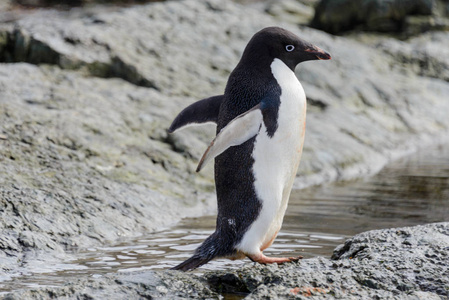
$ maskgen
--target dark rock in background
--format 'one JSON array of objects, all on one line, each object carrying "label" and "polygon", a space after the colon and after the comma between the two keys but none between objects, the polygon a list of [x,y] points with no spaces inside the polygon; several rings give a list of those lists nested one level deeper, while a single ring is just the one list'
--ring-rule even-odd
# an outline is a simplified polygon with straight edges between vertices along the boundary
[{"label": "dark rock in background", "polygon": [[352,30],[361,30],[385,32],[404,32],[408,35],[416,34],[430,30],[449,30],[449,21],[447,18],[447,1],[431,0],[414,0],[410,1],[396,0],[345,0],[341,1],[331,0],[322,0],[316,7],[315,15],[311,23],[312,27],[326,31],[333,34],[338,34]]}]

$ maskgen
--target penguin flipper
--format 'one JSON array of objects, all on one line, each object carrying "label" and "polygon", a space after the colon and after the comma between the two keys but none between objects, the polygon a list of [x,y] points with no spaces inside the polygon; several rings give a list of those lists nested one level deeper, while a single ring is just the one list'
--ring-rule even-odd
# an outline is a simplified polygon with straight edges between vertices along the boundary
[{"label": "penguin flipper", "polygon": [[208,122],[217,122],[220,106],[225,95],[218,95],[214,96],[200,100],[194,103],[187,107],[179,113],[172,123],[168,130],[169,133],[173,133],[179,129],[190,124],[200,124]]},{"label": "penguin flipper", "polygon": [[199,163],[196,171],[198,172],[212,159],[222,153],[227,149],[232,146],[240,145],[256,135],[259,131],[263,120],[263,116],[260,103],[248,111],[238,116],[231,121],[222,129],[211,143],[203,155]]}]

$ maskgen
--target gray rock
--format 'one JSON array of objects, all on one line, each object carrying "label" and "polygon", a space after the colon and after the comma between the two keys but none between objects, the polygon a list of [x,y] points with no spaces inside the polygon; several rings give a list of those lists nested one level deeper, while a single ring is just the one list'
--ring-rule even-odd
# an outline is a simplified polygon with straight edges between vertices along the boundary
[{"label": "gray rock", "polygon": [[284,22],[294,23],[301,24],[308,24],[312,19],[314,15],[314,9],[310,6],[304,4],[297,0],[283,0],[281,1],[272,1],[267,4],[266,8],[266,12]]},{"label": "gray rock", "polygon": [[443,32],[434,32],[428,34],[413,38],[409,40],[405,43],[394,39],[386,39],[376,44],[377,48],[380,48],[397,60],[404,67],[418,75],[424,77],[437,78],[449,82],[449,63],[445,58],[449,53],[449,41],[447,33]]},{"label": "gray rock", "polygon": [[[166,140],[165,128],[170,116],[159,108],[163,105],[170,106],[168,99],[155,91],[137,87],[116,79],[87,78],[81,74],[65,71],[52,67],[39,67],[28,64],[4,64],[0,73],[1,89],[1,131],[5,138],[0,143],[1,160],[0,223],[2,234],[10,238],[2,240],[1,250],[18,258],[23,258],[23,251],[63,251],[62,246],[67,249],[105,243],[125,237],[131,237],[172,224],[184,216],[200,215],[213,207],[214,202],[201,186],[201,176],[195,177],[191,175],[199,155],[195,149],[189,156],[187,147],[184,153],[177,152]],[[207,144],[198,141],[203,148]],[[193,141],[198,139],[192,134]]]},{"label": "gray rock", "polygon": [[237,270],[207,272],[204,277],[175,271],[157,272],[140,272],[86,279],[82,279],[59,288],[46,287],[38,290],[18,291],[6,295],[4,299],[45,299],[66,297],[70,298],[113,299],[151,297],[167,299],[200,298],[217,298],[221,295],[233,295],[246,296],[245,299],[369,299],[449,299],[449,267],[448,263],[449,237],[449,223],[437,223],[421,226],[370,231],[355,236],[336,249],[332,259],[320,258],[307,259],[279,266],[275,265],[255,265],[251,263]]},{"label": "gray rock", "polygon": [[371,231],[357,235],[335,250],[332,260],[317,258],[300,261],[296,264],[281,266],[248,266],[236,271],[213,274],[207,274],[208,281],[229,289],[237,287],[240,291],[246,288],[250,294],[248,299],[258,299],[273,296],[280,298],[299,297],[350,299],[407,299],[449,298],[449,264],[448,266],[449,228],[449,223],[441,223],[429,225],[406,228]]},{"label": "gray rock", "polygon": [[37,290],[20,291],[7,294],[3,299],[7,300],[32,299],[79,299],[154,299],[177,299],[194,298],[199,299],[216,298],[217,294],[206,285],[204,280],[190,274],[186,274],[177,272],[157,272],[147,271],[127,274],[107,276],[94,278],[85,278],[78,280],[74,283],[69,283],[60,288],[54,288],[50,287]]}]

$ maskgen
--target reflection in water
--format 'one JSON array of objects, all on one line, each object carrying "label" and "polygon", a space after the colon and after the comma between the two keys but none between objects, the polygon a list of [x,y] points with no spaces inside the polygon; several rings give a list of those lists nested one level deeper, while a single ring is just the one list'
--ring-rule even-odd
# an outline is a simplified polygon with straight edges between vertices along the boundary
[{"label": "reflection in water", "polygon": [[[372,178],[293,191],[282,230],[274,244],[263,253],[273,256],[289,256],[302,255],[306,258],[320,255],[329,257],[335,247],[343,242],[345,238],[366,230],[413,225],[449,220],[449,147],[439,147],[434,149],[423,151],[394,163]],[[190,257],[196,247],[214,230],[216,219],[212,216],[185,220],[176,227],[152,234],[140,239],[128,241],[109,246],[94,248],[76,254],[78,260],[51,266],[41,266],[37,263],[20,276],[11,278],[0,278],[0,292],[15,289],[48,285],[57,286],[77,276],[89,275],[95,277],[106,273],[154,269],[167,269]],[[199,273],[212,269],[235,268],[250,261],[215,260],[195,271]]]},{"label": "reflection in water", "polygon": [[284,229],[289,229],[303,231],[316,231],[350,236],[366,230],[384,228],[406,226],[443,221],[449,221],[449,147],[440,147],[420,152],[410,157],[395,162],[373,177],[355,181],[338,183],[293,192],[291,200],[284,223]]}]

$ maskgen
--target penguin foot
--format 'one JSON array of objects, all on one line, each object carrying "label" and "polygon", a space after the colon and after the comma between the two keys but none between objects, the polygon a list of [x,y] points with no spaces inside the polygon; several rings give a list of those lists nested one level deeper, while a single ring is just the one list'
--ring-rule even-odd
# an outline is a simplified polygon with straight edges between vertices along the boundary
[{"label": "penguin foot", "polygon": [[263,264],[269,264],[273,263],[282,264],[288,262],[296,262],[304,257],[300,256],[296,257],[279,257],[281,258],[275,257],[268,257],[263,254],[264,253],[260,253],[258,254],[252,255],[248,255],[248,259],[249,257],[253,262],[257,262]]}]

